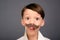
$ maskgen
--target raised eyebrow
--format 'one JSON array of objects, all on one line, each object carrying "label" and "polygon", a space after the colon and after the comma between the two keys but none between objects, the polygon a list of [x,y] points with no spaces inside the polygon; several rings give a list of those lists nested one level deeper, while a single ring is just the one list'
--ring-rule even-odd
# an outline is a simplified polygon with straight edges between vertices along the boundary
[{"label": "raised eyebrow", "polygon": [[29,14],[24,14],[27,15]]},{"label": "raised eyebrow", "polygon": [[28,16],[30,15],[26,14],[24,15]]},{"label": "raised eyebrow", "polygon": [[41,18],[39,17],[33,17],[36,18]]},{"label": "raised eyebrow", "polygon": [[29,17],[29,15],[25,15],[25,17]]}]

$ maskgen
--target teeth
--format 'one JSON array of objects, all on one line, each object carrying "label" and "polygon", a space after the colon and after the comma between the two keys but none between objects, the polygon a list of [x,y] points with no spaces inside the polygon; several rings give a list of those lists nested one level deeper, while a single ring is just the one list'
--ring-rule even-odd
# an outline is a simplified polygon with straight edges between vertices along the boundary
[{"label": "teeth", "polygon": [[29,27],[32,29],[33,29],[33,27]]},{"label": "teeth", "polygon": [[34,27],[30,27],[31,30],[35,30],[35,28]]}]

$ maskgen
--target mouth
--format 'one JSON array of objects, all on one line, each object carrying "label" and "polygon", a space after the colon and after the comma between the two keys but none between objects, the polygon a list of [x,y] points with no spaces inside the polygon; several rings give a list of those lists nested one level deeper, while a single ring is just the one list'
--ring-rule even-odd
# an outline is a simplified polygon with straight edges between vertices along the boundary
[{"label": "mouth", "polygon": [[26,25],[30,30],[34,30],[40,27],[34,24],[26,24]]},{"label": "mouth", "polygon": [[35,28],[33,27],[28,28],[31,30],[35,30]]}]

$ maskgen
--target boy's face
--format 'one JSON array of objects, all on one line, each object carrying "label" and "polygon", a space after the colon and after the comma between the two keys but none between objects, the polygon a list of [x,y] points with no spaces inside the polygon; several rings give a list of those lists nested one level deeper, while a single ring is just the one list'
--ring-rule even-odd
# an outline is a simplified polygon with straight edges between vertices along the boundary
[{"label": "boy's face", "polygon": [[27,32],[32,34],[33,32],[33,34],[38,31],[41,27],[42,26],[44,25],[44,19],[42,19],[41,15],[34,11],[29,9],[26,9],[24,12],[23,18],[22,18],[21,22],[22,24],[25,28]]}]

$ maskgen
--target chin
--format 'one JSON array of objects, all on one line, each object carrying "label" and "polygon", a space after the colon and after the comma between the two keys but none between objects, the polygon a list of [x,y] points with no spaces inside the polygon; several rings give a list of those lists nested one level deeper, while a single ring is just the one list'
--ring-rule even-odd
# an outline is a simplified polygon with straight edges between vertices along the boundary
[{"label": "chin", "polygon": [[29,35],[35,35],[36,33],[36,31],[34,30],[28,30],[27,33]]},{"label": "chin", "polygon": [[28,35],[32,35],[31,36],[35,34],[34,32],[28,32]]}]

